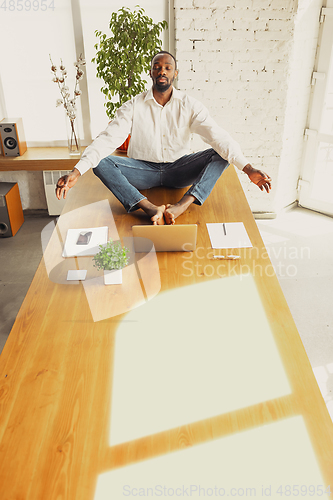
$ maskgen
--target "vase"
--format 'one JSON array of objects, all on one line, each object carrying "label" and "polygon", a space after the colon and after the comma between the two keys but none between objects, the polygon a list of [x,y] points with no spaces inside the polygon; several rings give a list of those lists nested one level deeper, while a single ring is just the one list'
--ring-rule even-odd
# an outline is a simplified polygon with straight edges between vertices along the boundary
[{"label": "vase", "polygon": [[69,155],[72,156],[80,156],[81,152],[81,148],[79,134],[78,120],[76,118],[72,119],[66,116],[67,132],[68,143]]},{"label": "vase", "polygon": [[114,284],[122,284],[122,269],[115,269],[113,270],[104,270],[104,283],[105,285]]}]

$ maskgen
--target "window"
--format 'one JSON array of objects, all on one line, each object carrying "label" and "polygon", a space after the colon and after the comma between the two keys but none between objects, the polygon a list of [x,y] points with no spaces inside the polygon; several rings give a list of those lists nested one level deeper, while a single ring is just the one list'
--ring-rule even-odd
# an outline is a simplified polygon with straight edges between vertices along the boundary
[{"label": "window", "polygon": [[[49,0],[2,0],[0,11],[0,40],[1,44],[0,59],[0,99],[3,117],[22,117],[28,146],[66,146],[66,116],[63,107],[56,108],[55,104],[60,95],[57,85],[52,80],[50,53],[54,64],[59,67],[61,57],[68,72],[68,85],[72,95],[75,79],[75,69],[73,64],[80,52],[84,51],[87,64],[85,69],[86,79],[81,86],[83,93],[78,100],[79,105],[78,115],[80,123],[80,133],[83,144],[87,144],[109,123],[104,106],[104,96],[100,90],[102,83],[96,76],[95,64],[90,62],[95,53],[94,45],[98,42],[94,33],[96,29],[109,33],[108,25],[111,14],[125,4],[119,0],[57,0],[53,2]],[[168,20],[168,0],[157,2],[153,0],[141,0],[139,4],[154,21]],[[139,0],[128,0],[124,6],[133,9]],[[168,51],[168,34],[163,32],[163,48]]]},{"label": "window", "polygon": [[321,34],[312,81],[312,97],[308,117],[308,127],[305,132],[307,138],[303,153],[303,160],[300,184],[300,194],[299,201],[300,205],[329,215],[333,215],[332,191],[333,187],[333,72],[333,8],[323,8],[321,18]]}]

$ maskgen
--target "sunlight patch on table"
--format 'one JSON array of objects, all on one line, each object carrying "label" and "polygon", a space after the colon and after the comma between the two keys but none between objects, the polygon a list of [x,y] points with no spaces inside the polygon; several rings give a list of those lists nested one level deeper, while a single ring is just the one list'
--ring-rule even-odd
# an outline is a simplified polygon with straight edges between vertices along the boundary
[{"label": "sunlight patch on table", "polygon": [[116,334],[113,387],[112,391],[110,444],[115,445],[186,424],[229,412],[289,394],[291,390],[267,319],[253,277],[249,275],[220,279],[161,293],[148,303],[126,315],[126,322],[121,323]]},{"label": "sunlight patch on table", "polygon": [[330,498],[327,494],[320,495],[326,488],[302,416],[290,418],[188,448],[110,471],[99,476],[94,500],[106,500],[130,497],[168,497],[195,498],[212,497],[216,498],[227,497],[253,497],[279,499],[297,495],[303,498]]}]

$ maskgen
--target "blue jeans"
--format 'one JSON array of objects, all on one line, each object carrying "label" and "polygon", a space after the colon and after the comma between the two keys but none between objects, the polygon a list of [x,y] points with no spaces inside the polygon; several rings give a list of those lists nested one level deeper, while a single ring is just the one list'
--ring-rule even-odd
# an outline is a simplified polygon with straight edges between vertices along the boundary
[{"label": "blue jeans", "polygon": [[186,155],[171,163],[154,163],[125,157],[109,156],[105,158],[93,169],[94,173],[123,205],[128,213],[137,209],[137,204],[146,197],[141,194],[139,190],[162,186],[174,188],[182,188],[192,185],[185,194],[194,195],[196,204],[202,205],[212,190],[216,182],[226,168],[230,164],[216,153],[214,149],[209,149],[197,153]]}]

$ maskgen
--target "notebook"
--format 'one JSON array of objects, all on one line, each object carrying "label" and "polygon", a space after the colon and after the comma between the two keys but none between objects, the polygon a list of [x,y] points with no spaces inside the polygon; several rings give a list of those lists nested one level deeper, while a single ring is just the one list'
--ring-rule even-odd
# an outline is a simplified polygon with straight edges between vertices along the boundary
[{"label": "notebook", "polygon": [[137,225],[132,227],[132,231],[134,239],[134,244],[135,252],[149,252],[154,244],[155,251],[194,251],[196,247],[197,231],[197,224],[175,224],[173,225]]},{"label": "notebook", "polygon": [[[107,243],[108,237],[108,229],[107,225],[102,227],[88,228],[68,229],[64,246],[63,250],[62,257],[85,256],[92,256],[99,252],[100,248],[98,246]],[[81,231],[83,233],[91,232],[88,244],[84,245],[78,243]]]}]

